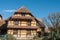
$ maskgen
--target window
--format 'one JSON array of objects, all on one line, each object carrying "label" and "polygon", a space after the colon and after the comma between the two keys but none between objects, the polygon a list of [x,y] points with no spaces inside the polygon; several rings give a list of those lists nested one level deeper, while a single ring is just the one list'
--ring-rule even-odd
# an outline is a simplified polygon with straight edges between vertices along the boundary
[{"label": "window", "polygon": [[18,30],[13,30],[13,35],[17,35],[18,34]]},{"label": "window", "polygon": [[25,14],[23,13],[20,15],[25,16]]},{"label": "window", "polygon": [[28,21],[27,24],[29,26],[31,26],[31,21]]},{"label": "window", "polygon": [[14,21],[14,24],[17,25],[19,24],[19,21]]},{"label": "window", "polygon": [[27,30],[27,35],[31,35],[31,30]]}]

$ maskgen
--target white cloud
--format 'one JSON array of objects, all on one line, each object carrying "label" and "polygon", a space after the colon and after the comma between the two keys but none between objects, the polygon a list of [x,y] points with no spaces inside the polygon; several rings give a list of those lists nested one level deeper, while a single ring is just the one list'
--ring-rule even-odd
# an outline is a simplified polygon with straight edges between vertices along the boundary
[{"label": "white cloud", "polygon": [[2,10],[5,12],[15,12],[17,10]]}]

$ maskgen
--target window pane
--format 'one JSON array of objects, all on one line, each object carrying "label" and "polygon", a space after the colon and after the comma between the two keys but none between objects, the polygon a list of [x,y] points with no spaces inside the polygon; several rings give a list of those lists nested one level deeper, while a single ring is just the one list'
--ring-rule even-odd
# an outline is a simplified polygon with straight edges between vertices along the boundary
[{"label": "window pane", "polygon": [[14,21],[14,24],[17,25],[19,24],[19,21]]},{"label": "window pane", "polygon": [[27,23],[28,26],[31,26],[31,22],[29,20]]},{"label": "window pane", "polygon": [[17,35],[18,34],[18,30],[13,30],[13,35]]},{"label": "window pane", "polygon": [[31,30],[27,30],[27,35],[31,35]]},{"label": "window pane", "polygon": [[25,13],[20,14],[23,16],[25,16]]}]

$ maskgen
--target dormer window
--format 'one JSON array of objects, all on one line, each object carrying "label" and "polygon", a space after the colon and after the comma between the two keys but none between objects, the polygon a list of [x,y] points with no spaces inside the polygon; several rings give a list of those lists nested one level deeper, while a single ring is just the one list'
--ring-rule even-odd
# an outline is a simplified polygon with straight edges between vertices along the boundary
[{"label": "dormer window", "polygon": [[22,16],[25,16],[25,13],[21,13]]}]

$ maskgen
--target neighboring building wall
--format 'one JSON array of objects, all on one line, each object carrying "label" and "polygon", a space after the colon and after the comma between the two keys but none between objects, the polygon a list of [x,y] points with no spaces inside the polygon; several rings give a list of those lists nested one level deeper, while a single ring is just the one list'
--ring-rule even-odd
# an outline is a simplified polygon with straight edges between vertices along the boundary
[{"label": "neighboring building wall", "polygon": [[0,19],[1,20],[2,20],[1,16]]}]

